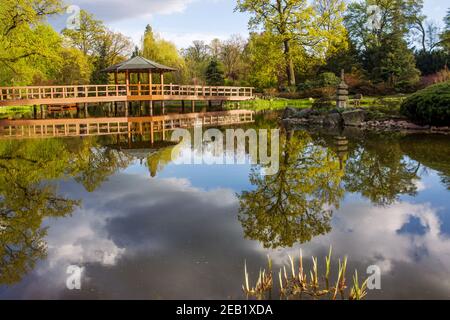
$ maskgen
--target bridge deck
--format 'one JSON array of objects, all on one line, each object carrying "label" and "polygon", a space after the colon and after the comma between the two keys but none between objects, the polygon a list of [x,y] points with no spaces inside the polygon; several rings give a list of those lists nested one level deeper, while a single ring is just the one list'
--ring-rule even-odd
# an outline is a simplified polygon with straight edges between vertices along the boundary
[{"label": "bridge deck", "polygon": [[234,110],[232,111],[183,114],[176,114],[160,116],[138,117],[93,118],[81,119],[55,119],[23,120],[0,120],[0,139],[22,138],[37,138],[87,136],[111,135],[124,134],[145,134],[150,133],[153,141],[153,134],[157,132],[164,133],[179,128],[189,128],[200,122],[203,126],[219,125],[219,126],[254,122],[254,112],[247,110]]},{"label": "bridge deck", "polygon": [[162,85],[137,84],[135,85],[84,85],[70,86],[0,87],[0,106],[39,105],[48,105],[107,102],[146,101],[183,100],[200,101],[240,101],[253,99],[253,88],[245,87],[205,86],[179,85],[170,84]]}]

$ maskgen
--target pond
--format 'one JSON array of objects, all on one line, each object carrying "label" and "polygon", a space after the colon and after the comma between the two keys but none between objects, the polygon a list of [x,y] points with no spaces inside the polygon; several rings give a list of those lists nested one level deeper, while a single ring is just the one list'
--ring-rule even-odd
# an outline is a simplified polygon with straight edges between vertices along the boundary
[{"label": "pond", "polygon": [[[172,162],[173,145],[164,143],[150,144],[145,136],[122,137],[112,136],[0,140],[0,299],[246,299],[242,290],[245,263],[252,281],[256,281],[259,270],[267,266],[267,254],[271,257],[275,274],[284,265],[289,266],[289,256],[298,257],[301,248],[308,265],[311,256],[317,256],[322,270],[324,258],[332,245],[332,264],[334,269],[341,257],[348,256],[348,272],[357,269],[361,279],[365,276],[368,265],[377,265],[381,271],[381,289],[368,291],[367,299],[450,299],[450,136],[440,135],[362,132],[356,129],[338,133],[319,129],[289,128],[280,131],[280,166],[276,175],[261,175],[261,167],[249,163],[232,165],[180,164]],[[246,129],[279,128],[275,114],[258,115],[254,123],[239,126]],[[81,290],[69,290],[66,286],[69,265],[83,266]]]}]

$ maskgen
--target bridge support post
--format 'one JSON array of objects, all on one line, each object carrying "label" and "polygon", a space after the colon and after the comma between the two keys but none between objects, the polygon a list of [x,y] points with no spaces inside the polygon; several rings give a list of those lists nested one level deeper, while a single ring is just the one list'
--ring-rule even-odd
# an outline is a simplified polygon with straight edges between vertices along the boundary
[{"label": "bridge support post", "polygon": [[181,101],[182,113],[185,113],[185,101],[183,100]]},{"label": "bridge support post", "polygon": [[193,99],[191,102],[191,112],[194,113],[195,113],[195,102]]},{"label": "bridge support post", "polygon": [[33,105],[33,118],[36,119],[37,119],[37,109],[36,105]]},{"label": "bridge support post", "polygon": [[149,115],[152,116],[153,116],[153,101],[149,101]]},{"label": "bridge support post", "polygon": [[163,116],[164,115],[166,114],[165,105],[165,101],[161,101],[161,107]]}]

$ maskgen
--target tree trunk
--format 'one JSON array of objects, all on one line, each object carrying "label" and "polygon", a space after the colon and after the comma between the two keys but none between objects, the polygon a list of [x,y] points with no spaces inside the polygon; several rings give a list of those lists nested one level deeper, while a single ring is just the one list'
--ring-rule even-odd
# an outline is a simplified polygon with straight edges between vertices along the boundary
[{"label": "tree trunk", "polygon": [[290,45],[289,40],[285,40],[284,43],[284,51],[286,62],[286,66],[288,81],[289,86],[295,86],[296,84],[295,74],[294,65],[290,52]]}]

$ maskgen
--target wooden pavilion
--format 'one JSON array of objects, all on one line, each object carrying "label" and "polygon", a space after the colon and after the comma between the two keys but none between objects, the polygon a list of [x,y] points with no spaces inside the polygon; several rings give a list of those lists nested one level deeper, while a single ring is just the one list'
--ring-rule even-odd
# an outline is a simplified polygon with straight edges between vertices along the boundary
[{"label": "wooden pavilion", "polygon": [[[177,71],[177,69],[166,66],[139,56],[137,56],[130,59],[107,68],[102,71],[114,74],[114,80],[116,85],[119,85],[119,74],[125,74],[125,84],[128,89],[127,96],[130,96],[135,94],[140,95],[153,95],[154,90],[161,95],[161,91],[164,86],[164,74]],[[153,79],[153,74],[159,74],[159,81],[158,86],[154,86]],[[136,75],[136,83],[132,84],[133,74]]]}]

